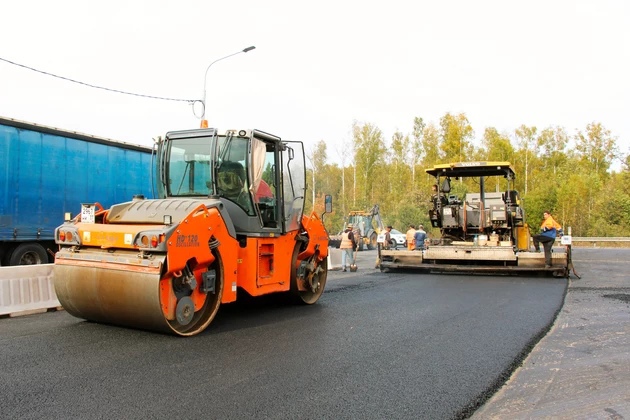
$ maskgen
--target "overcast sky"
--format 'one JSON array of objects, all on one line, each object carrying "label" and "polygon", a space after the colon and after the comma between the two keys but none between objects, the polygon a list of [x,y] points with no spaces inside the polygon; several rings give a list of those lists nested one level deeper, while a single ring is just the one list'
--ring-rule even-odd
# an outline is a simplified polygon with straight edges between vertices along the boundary
[{"label": "overcast sky", "polygon": [[[257,128],[290,140],[304,140],[309,151],[319,139],[327,142],[329,159],[334,160],[350,142],[352,121],[368,122],[380,128],[388,143],[396,130],[410,134],[415,116],[435,125],[445,113],[466,113],[478,140],[487,126],[510,133],[521,124],[539,127],[562,126],[571,134],[595,120],[611,131],[624,154],[630,151],[630,4],[627,0],[432,1],[410,0],[370,1],[321,0],[313,2],[275,0],[185,1],[45,1],[19,0],[2,5],[0,57],[50,73],[107,88],[147,95],[181,99],[202,99],[205,69],[214,61],[253,45],[257,49],[216,62],[208,69],[206,114],[210,126],[221,128]],[[153,137],[171,130],[197,128],[200,124],[189,103],[150,99],[91,88],[48,76],[0,61],[0,116],[13,118],[147,146]]]}]

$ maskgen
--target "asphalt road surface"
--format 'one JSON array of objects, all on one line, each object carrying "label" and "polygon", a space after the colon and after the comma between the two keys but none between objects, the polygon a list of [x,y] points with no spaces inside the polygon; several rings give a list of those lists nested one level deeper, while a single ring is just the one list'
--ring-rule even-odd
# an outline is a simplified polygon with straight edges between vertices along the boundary
[{"label": "asphalt road surface", "polygon": [[270,297],[223,306],[210,329],[195,337],[183,338],[86,322],[61,311],[0,320],[0,417],[13,419],[44,418],[86,419],[114,418],[309,419],[447,419],[468,417],[501,386],[534,345],[546,333],[562,305],[568,281],[551,277],[508,277],[398,273],[381,273],[374,269],[375,251],[359,252],[357,273],[330,271],[326,291],[318,303],[311,306],[287,306]]}]

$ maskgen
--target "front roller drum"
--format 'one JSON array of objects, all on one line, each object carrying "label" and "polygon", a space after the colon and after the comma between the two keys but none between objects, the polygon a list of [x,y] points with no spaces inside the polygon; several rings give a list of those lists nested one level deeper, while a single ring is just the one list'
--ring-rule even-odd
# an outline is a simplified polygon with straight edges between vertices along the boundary
[{"label": "front roller drum", "polygon": [[[210,324],[219,308],[222,290],[222,276],[217,275],[214,293],[202,293],[196,290],[189,296],[174,297],[173,293],[164,293],[165,289],[172,290],[171,278],[161,279],[159,269],[146,269],[139,271],[132,267],[125,269],[100,264],[81,265],[74,262],[57,262],[54,267],[54,285],[57,296],[61,304],[67,312],[76,317],[92,321],[185,336],[194,335],[202,331]],[[164,309],[174,305],[174,311]]]}]

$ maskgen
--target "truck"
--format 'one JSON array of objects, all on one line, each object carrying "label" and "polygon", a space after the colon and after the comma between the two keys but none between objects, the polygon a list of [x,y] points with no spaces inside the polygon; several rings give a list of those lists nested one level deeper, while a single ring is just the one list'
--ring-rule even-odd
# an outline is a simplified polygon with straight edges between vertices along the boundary
[{"label": "truck", "polygon": [[[425,171],[435,178],[436,193],[432,196],[429,216],[432,227],[440,230],[440,238],[429,241],[423,251],[380,250],[380,267],[382,271],[402,268],[434,272],[495,273],[550,273],[555,276],[568,276],[572,268],[570,236],[562,236],[561,245],[553,250],[551,267],[546,267],[544,255],[533,251],[530,246],[531,235],[520,195],[513,187],[515,174],[509,162],[499,161],[478,161],[438,164]],[[468,192],[462,197],[452,193],[451,180],[471,178],[475,180],[474,185],[478,185],[478,191]],[[485,185],[495,185],[493,191]]]},{"label": "truck", "polygon": [[64,220],[64,214],[80,209],[81,204],[98,201],[105,207],[136,195],[152,196],[151,174],[148,170],[152,157],[152,148],[36,124],[0,116],[0,183],[3,187],[0,193],[0,264],[4,266],[17,265],[39,264],[52,262],[56,247],[53,230]]},{"label": "truck", "polygon": [[[306,171],[303,143],[295,141],[284,141],[279,137],[256,129],[235,129],[221,132],[214,127],[170,132],[156,140],[156,173],[157,199],[142,198],[115,204],[108,208],[86,204],[79,215],[59,226],[54,233],[59,248],[53,268],[54,286],[59,301],[69,314],[87,320],[183,336],[193,336],[205,330],[215,317],[220,305],[237,301],[237,295],[256,297],[275,293],[289,302],[310,305],[316,303],[324,291],[327,277],[328,234],[320,217],[316,213],[304,214],[306,190]],[[332,199],[326,198],[326,212],[332,211]]]},{"label": "truck", "polygon": [[[344,222],[343,229],[349,224],[353,224],[353,232],[357,241],[358,250],[362,251],[365,249],[372,250],[377,248],[377,243],[378,235],[385,230],[383,222],[380,215],[379,205],[375,204],[370,210],[353,210],[349,212]],[[341,233],[330,237],[331,247],[338,248],[341,242]]]}]

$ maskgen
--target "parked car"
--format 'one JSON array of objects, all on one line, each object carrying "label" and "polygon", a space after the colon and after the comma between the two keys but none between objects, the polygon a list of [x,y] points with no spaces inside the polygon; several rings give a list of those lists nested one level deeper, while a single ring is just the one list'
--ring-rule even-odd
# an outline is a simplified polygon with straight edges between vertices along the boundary
[{"label": "parked car", "polygon": [[400,231],[396,229],[392,229],[390,232],[391,241],[390,246],[391,249],[395,249],[398,247],[406,247],[406,234],[401,232]]}]

